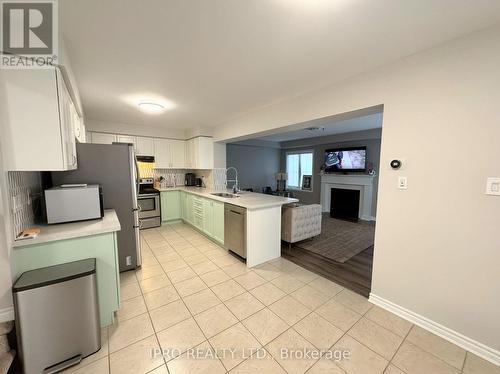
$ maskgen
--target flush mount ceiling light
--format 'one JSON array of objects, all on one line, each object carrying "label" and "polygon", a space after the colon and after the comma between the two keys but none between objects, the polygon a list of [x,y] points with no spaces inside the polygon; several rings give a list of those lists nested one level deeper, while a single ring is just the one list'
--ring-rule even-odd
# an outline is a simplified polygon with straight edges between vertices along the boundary
[{"label": "flush mount ceiling light", "polygon": [[138,103],[139,108],[144,112],[153,114],[162,112],[166,109],[164,105],[158,103],[152,102],[144,101]]},{"label": "flush mount ceiling light", "polygon": [[177,106],[174,102],[162,96],[155,93],[149,92],[137,92],[137,93],[124,96],[120,99],[136,110],[138,107],[141,112],[153,115],[155,114],[157,115],[166,111],[176,108]]}]

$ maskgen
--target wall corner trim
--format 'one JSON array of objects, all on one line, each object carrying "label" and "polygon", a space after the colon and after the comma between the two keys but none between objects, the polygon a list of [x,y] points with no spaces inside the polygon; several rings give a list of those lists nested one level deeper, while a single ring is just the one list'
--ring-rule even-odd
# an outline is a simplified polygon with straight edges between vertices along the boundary
[{"label": "wall corner trim", "polygon": [[0,309],[0,323],[5,322],[11,321],[15,319],[14,308],[12,307],[8,307],[6,308]]},{"label": "wall corner trim", "polygon": [[372,293],[370,293],[369,300],[372,303],[386,310],[391,312],[404,319],[417,325],[470,352],[496,365],[500,365],[500,351],[496,350],[463,335],[440,324],[387,300]]}]

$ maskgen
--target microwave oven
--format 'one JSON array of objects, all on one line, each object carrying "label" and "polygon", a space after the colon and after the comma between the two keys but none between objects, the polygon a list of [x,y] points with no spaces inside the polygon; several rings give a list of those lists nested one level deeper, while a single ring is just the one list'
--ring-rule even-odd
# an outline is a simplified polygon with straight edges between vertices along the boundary
[{"label": "microwave oven", "polygon": [[47,217],[47,222],[51,224],[89,220],[102,218],[104,214],[102,188],[100,185],[75,185],[65,186],[55,187],[45,190],[45,201]]}]

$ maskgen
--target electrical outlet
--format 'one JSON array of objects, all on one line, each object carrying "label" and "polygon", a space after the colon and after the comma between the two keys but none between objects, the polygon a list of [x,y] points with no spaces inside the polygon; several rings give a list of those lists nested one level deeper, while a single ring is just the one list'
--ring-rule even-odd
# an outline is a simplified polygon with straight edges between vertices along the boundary
[{"label": "electrical outlet", "polygon": [[403,177],[402,176],[398,177],[398,189],[402,190],[406,190],[407,188],[407,177]]},{"label": "electrical outlet", "polygon": [[132,260],[131,256],[127,256],[126,259],[126,266],[131,266],[132,264]]}]

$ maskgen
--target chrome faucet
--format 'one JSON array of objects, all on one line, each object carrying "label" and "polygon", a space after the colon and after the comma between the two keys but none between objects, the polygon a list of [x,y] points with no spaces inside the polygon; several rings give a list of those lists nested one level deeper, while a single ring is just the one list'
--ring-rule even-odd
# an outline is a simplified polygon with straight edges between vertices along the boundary
[{"label": "chrome faucet", "polygon": [[[226,177],[225,186],[227,190],[227,186],[228,182],[234,182],[232,189],[234,194],[236,194],[239,192],[238,179],[238,172],[236,168],[234,167],[230,167],[226,169]],[[228,179],[228,174],[229,170],[234,170],[235,175],[234,179]]]}]

